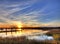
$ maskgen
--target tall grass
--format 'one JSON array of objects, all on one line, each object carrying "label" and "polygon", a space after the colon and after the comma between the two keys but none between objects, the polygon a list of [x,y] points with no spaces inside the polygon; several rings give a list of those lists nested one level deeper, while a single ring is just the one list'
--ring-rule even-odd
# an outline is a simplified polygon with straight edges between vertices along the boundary
[{"label": "tall grass", "polygon": [[30,40],[28,39],[24,36],[21,37],[9,38],[8,37],[4,38],[0,37],[0,44],[57,44],[56,41],[52,40],[52,41],[45,40],[47,41],[42,41]]}]

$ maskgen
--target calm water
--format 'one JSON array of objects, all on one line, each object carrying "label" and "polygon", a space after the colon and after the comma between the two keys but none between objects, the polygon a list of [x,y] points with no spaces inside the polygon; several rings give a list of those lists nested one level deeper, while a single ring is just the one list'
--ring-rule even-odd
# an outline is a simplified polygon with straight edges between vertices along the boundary
[{"label": "calm water", "polygon": [[[30,29],[23,29],[25,30],[21,29],[23,30],[19,29],[17,29],[21,31],[11,32],[6,32],[0,33],[0,37],[16,37],[25,36],[29,39],[33,39],[40,40],[50,39],[49,40],[54,38],[52,36],[48,36],[44,34],[50,31],[37,30],[33,29],[34,30]],[[1,30],[0,29],[0,31],[1,31]]]}]

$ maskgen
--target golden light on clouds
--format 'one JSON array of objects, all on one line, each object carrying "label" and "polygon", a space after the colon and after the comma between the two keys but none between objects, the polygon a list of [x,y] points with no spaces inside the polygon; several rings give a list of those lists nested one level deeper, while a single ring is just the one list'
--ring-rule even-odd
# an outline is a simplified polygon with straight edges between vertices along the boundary
[{"label": "golden light on clouds", "polygon": [[12,21],[9,23],[0,23],[0,28],[16,28],[20,30],[21,30],[22,27],[55,27],[60,26],[60,22],[54,21],[47,23],[34,22],[30,22],[24,23],[20,21]]}]

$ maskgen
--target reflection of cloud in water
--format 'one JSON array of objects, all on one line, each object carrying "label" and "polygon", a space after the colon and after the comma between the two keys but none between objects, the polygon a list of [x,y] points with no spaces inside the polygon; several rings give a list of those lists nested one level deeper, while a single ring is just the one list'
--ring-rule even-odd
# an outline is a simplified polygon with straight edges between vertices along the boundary
[{"label": "reflection of cloud in water", "polygon": [[42,40],[51,40],[55,39],[51,36],[43,35],[39,35],[41,36],[28,36],[28,39],[33,40],[39,40],[37,41]]},{"label": "reflection of cloud in water", "polygon": [[28,29],[26,30],[25,28],[24,30],[15,32],[10,32],[4,33],[6,32],[0,33],[0,37],[15,37],[19,36],[17,37],[22,36],[29,36],[30,35],[31,36],[41,34],[47,33],[49,31],[37,30],[32,29],[34,30],[31,29]]},{"label": "reflection of cloud in water", "polygon": [[53,37],[45,35],[44,34],[50,31],[37,30],[33,29],[34,30],[29,29],[28,30],[24,30],[15,32],[9,32],[5,33],[4,31],[4,33],[0,33],[0,37],[16,37],[25,36],[29,39],[42,40],[53,40]]},{"label": "reflection of cloud in water", "polygon": [[52,36],[48,36],[44,34],[50,31],[37,30],[33,30],[27,29],[29,30],[25,30],[14,32],[9,32],[5,33],[4,31],[4,33],[0,33],[0,37],[16,37],[25,36],[29,39],[40,40],[53,40],[53,37]]}]

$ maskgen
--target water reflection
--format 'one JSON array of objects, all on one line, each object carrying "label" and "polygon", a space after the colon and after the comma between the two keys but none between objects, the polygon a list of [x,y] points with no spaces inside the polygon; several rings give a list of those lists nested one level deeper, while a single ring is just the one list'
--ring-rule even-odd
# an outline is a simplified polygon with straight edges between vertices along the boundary
[{"label": "water reflection", "polygon": [[[6,32],[0,33],[0,37],[12,37],[23,36],[35,35],[40,34],[47,33],[49,31],[38,30],[32,29],[34,30],[30,29],[26,29],[22,30],[23,29],[16,29],[20,31],[12,32]],[[4,31],[6,30],[1,30]],[[9,29],[9,31],[10,31],[10,30]]]},{"label": "water reflection", "polygon": [[29,39],[34,39],[38,40],[49,39],[53,39],[53,37],[47,38],[50,37],[44,34],[50,31],[37,30],[33,29],[26,29],[22,30],[20,29],[16,29],[20,31],[12,32],[6,32],[0,33],[0,37],[16,37],[25,36]]},{"label": "water reflection", "polygon": [[55,39],[51,36],[49,36],[42,34],[44,35],[34,36],[28,36],[28,39],[31,40],[35,40],[39,41],[42,40],[40,41],[47,40],[53,40]]}]

